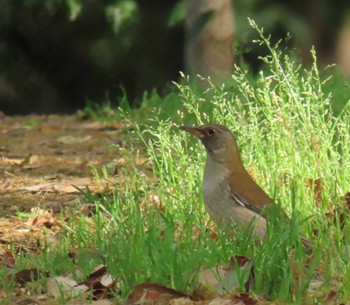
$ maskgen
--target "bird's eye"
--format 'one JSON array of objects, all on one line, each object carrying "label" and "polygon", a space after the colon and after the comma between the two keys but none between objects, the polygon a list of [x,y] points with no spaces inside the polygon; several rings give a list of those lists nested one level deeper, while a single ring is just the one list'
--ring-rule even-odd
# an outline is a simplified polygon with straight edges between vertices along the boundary
[{"label": "bird's eye", "polygon": [[209,128],[211,129],[208,129],[207,134],[210,136],[214,135],[216,132],[217,131],[213,128]]}]

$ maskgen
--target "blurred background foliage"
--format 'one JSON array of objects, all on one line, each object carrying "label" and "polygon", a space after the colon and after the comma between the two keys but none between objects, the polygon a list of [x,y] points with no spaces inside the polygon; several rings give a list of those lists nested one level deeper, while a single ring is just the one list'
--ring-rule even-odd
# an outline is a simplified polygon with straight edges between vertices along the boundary
[{"label": "blurred background foliage", "polygon": [[[32,113],[70,112],[82,107],[89,101],[97,102],[110,101],[117,103],[119,97],[126,94],[133,106],[138,106],[145,92],[157,88],[159,94],[165,94],[170,91],[170,81],[179,79],[179,71],[186,70],[184,55],[186,41],[185,24],[188,17],[187,0],[172,1],[168,0],[113,0],[0,0],[0,110],[8,114],[17,113]],[[254,47],[252,43],[256,34],[247,21],[247,16],[253,19],[276,41],[283,38],[281,47],[293,48],[296,56],[307,64],[310,59],[309,50],[314,44],[321,64],[337,62],[335,51],[339,34],[347,20],[349,12],[349,2],[345,0],[312,0],[308,1],[294,0],[234,0],[232,4],[232,16],[234,23],[233,47],[236,64],[245,65],[256,72],[261,65],[258,58],[265,50]],[[286,39],[286,34],[290,33],[290,39]],[[344,86],[343,78],[339,78]]]}]

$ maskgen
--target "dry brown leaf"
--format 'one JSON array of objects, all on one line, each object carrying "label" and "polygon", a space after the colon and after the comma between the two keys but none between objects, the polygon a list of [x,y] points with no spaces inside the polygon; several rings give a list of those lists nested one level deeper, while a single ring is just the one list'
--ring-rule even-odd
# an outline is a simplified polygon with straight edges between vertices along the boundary
[{"label": "dry brown leaf", "polygon": [[347,192],[344,197],[345,202],[346,206],[350,209],[350,192]]},{"label": "dry brown leaf", "polygon": [[323,184],[322,179],[323,178],[318,178],[316,179],[308,179],[307,181],[307,185],[310,191],[311,190],[313,193],[315,202],[318,206],[322,201]]},{"label": "dry brown leaf", "polygon": [[154,210],[158,213],[164,213],[165,211],[165,207],[162,202],[159,196],[154,194],[150,194],[148,197],[148,201],[145,197],[142,201],[141,204],[141,209],[144,213],[150,210]]},{"label": "dry brown leaf", "polygon": [[14,274],[10,274],[7,279],[8,279],[8,281],[14,280],[17,283],[21,285],[23,285],[28,282],[37,280],[41,277],[47,277],[49,273],[47,272],[43,272],[40,270],[36,268],[31,268],[33,269],[25,269],[18,272]]},{"label": "dry brown leaf", "polygon": [[22,167],[30,164],[31,163],[32,155],[33,154],[29,154],[19,165]]},{"label": "dry brown leaf", "polygon": [[221,297],[216,297],[208,302],[208,305],[246,305],[241,301],[237,301],[237,302],[233,300]]},{"label": "dry brown leaf", "polygon": [[26,222],[25,223],[26,226],[31,227],[42,227],[51,228],[55,226],[61,227],[61,221],[53,216],[53,212],[52,211],[44,210],[39,208],[35,208],[30,211],[35,214],[37,215],[34,217],[28,218]]},{"label": "dry brown leaf", "polygon": [[212,229],[208,235],[209,238],[215,240],[217,240],[219,236],[218,235],[216,231],[213,230]]},{"label": "dry brown leaf", "polygon": [[101,279],[103,275],[105,275],[107,271],[107,267],[103,265],[97,267],[97,270],[95,267],[95,271],[91,273],[86,281],[80,282],[77,284],[81,285],[85,285],[90,288],[94,287],[95,284],[96,286],[96,283],[100,282]]},{"label": "dry brown leaf", "polygon": [[94,301],[95,300],[99,299],[112,298],[113,294],[118,292],[116,289],[116,282],[108,272],[107,274],[107,267],[103,265],[95,267],[95,271],[90,274],[87,280],[82,282],[78,283],[78,285],[83,285],[89,288],[92,293]]},{"label": "dry brown leaf", "polygon": [[231,257],[229,261],[229,268],[234,268],[237,264],[240,267],[242,267],[248,263],[252,261],[252,259],[248,257],[244,256],[242,256],[236,255],[238,256]]},{"label": "dry brown leaf", "polygon": [[25,160],[22,158],[7,158],[3,156],[0,156],[0,165],[19,165]]},{"label": "dry brown leaf", "polygon": [[0,257],[0,265],[5,266],[9,268],[14,268],[16,266],[16,262],[15,257],[14,257],[12,252],[8,250],[5,250]]},{"label": "dry brown leaf", "polygon": [[91,217],[96,214],[97,211],[96,206],[95,204],[83,204],[80,209],[80,211],[84,216]]},{"label": "dry brown leaf", "polygon": [[134,289],[132,293],[127,297],[126,304],[129,305],[137,304],[140,305],[148,305],[153,304],[162,305],[169,304],[170,300],[178,298],[188,298],[187,295],[179,291],[158,284],[152,283],[148,283],[150,284],[145,284],[137,285]]}]

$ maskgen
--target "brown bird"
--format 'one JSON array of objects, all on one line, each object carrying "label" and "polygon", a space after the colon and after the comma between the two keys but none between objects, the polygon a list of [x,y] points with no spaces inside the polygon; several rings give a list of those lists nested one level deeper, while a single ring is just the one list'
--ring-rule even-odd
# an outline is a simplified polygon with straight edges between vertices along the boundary
[{"label": "brown bird", "polygon": [[[248,173],[243,164],[236,141],[228,128],[222,125],[214,124],[209,124],[196,127],[182,126],[179,128],[194,135],[200,139],[206,150],[207,154],[206,164],[204,174],[202,194],[206,209],[215,222],[222,226],[229,226],[233,224],[237,224],[244,227],[254,226],[254,233],[262,239],[266,238],[266,207],[271,206],[273,201],[259,186]],[[311,243],[307,238],[302,238],[302,242],[306,248],[311,248]]]}]

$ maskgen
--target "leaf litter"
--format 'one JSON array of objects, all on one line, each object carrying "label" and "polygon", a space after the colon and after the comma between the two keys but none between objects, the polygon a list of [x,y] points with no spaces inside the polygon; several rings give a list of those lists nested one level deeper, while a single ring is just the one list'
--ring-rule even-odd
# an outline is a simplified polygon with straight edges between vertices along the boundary
[{"label": "leaf litter", "polygon": [[[67,207],[75,210],[80,197],[81,191],[87,188],[93,193],[106,191],[115,182],[113,176],[109,176],[109,181],[96,181],[91,174],[91,165],[100,168],[108,161],[117,164],[121,157],[118,153],[118,149],[110,144],[122,141],[121,128],[125,127],[124,123],[105,125],[94,122],[79,120],[77,116],[38,115],[10,117],[3,115],[0,120],[0,204],[1,208],[0,213],[0,267],[9,269],[8,282],[14,281],[15,285],[21,286],[44,277],[57,282],[61,279],[50,278],[48,273],[37,268],[23,269],[16,272],[11,272],[16,266],[15,256],[19,253],[39,253],[46,244],[55,244],[62,228],[62,219],[54,214]],[[90,275],[86,283],[95,282],[88,290],[94,290],[94,294],[106,297],[113,288],[114,282],[105,282],[109,277],[105,271],[99,280]],[[15,298],[16,302],[30,303],[22,289],[15,289]],[[84,204],[77,211],[89,216],[94,213],[94,207],[88,204]],[[32,302],[43,304],[36,297]],[[62,282],[66,281],[67,276],[61,275]],[[6,295],[3,289],[0,289],[0,295]]]}]

